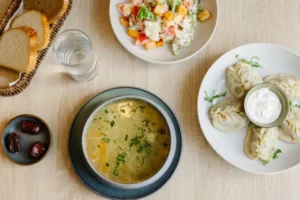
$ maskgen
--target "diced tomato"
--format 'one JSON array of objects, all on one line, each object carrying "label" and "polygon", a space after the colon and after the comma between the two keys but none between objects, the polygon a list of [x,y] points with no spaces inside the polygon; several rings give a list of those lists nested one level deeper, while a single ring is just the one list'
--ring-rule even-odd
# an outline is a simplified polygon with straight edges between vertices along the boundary
[{"label": "diced tomato", "polygon": [[136,39],[141,43],[145,40],[147,39],[147,35],[144,33],[140,33],[138,38]]},{"label": "diced tomato", "polygon": [[140,8],[141,7],[135,6],[134,5],[133,14],[134,19],[136,19]]},{"label": "diced tomato", "polygon": [[123,10],[125,3],[120,3],[116,5],[117,8],[121,15],[122,14],[123,16]]},{"label": "diced tomato", "polygon": [[156,7],[151,4],[150,5],[150,8],[152,12],[153,12],[155,8]]},{"label": "diced tomato", "polygon": [[183,0],[183,4],[189,9],[192,9],[194,6],[194,2],[191,0]]}]

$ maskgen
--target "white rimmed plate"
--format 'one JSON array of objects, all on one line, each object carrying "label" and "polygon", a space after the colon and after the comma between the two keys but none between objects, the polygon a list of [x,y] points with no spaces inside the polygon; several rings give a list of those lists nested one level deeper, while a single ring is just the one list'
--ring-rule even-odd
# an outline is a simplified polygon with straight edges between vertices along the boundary
[{"label": "white rimmed plate", "polygon": [[217,24],[218,11],[217,8],[217,0],[202,0],[201,5],[212,13],[212,18],[205,22],[200,24],[196,29],[194,39],[190,46],[183,48],[179,55],[175,56],[172,54],[171,45],[164,45],[164,47],[154,49],[150,51],[145,50],[142,46],[135,46],[132,38],[127,35],[127,28],[123,27],[120,22],[120,18],[121,16],[116,7],[118,3],[126,2],[128,0],[110,0],[110,19],[113,30],[117,38],[124,48],[137,57],[145,61],[158,64],[172,64],[187,60],[195,55],[203,49],[209,41],[213,34]]},{"label": "white rimmed plate", "polygon": [[244,152],[244,140],[247,133],[247,128],[242,129],[231,133],[224,133],[214,128],[211,123],[208,113],[210,105],[204,100],[206,90],[209,94],[214,90],[221,92],[227,90],[228,92],[225,98],[230,98],[232,95],[226,87],[225,76],[226,68],[236,63],[237,59],[234,57],[238,54],[243,58],[249,59],[254,56],[258,56],[260,58],[259,63],[264,67],[257,69],[263,78],[268,75],[276,73],[288,73],[300,78],[300,56],[293,52],[285,48],[271,44],[257,43],[238,47],[226,53],[222,56],[211,66],[202,82],[198,97],[198,116],[202,131],[207,140],[217,153],[227,161],[237,167],[248,172],[265,174],[281,172],[291,168],[300,163],[300,144],[290,144],[279,140],[276,147],[281,149],[282,153],[278,155],[278,159],[271,161],[268,165],[263,165],[261,161],[249,159]]}]

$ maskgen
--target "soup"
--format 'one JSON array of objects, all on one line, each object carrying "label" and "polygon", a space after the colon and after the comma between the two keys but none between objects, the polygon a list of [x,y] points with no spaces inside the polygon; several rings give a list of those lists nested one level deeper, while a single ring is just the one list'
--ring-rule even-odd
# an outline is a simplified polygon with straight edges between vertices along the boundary
[{"label": "soup", "polygon": [[170,133],[166,121],[160,112],[150,104],[142,100],[134,99],[124,99],[108,104],[96,113],[93,120],[90,124],[86,136],[86,148],[89,159],[96,170],[109,180],[121,183],[138,183],[151,177],[159,171],[167,159],[170,149]]}]

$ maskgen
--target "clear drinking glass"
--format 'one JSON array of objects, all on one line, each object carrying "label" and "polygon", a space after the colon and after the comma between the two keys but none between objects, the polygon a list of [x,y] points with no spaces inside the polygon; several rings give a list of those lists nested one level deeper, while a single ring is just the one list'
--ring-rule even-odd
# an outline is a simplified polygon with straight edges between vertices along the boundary
[{"label": "clear drinking glass", "polygon": [[85,82],[93,80],[97,76],[99,69],[95,55],[92,49],[92,44],[90,38],[83,32],[79,30],[71,29],[72,30],[67,30],[58,35],[54,42],[53,49],[55,56],[58,60],[64,67],[66,71],[74,80],[81,81],[85,81]]}]

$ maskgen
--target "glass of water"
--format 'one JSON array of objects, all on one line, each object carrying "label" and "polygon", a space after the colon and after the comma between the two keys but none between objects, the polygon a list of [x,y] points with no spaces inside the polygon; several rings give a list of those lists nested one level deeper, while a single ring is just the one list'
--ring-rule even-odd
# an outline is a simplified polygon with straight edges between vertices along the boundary
[{"label": "glass of water", "polygon": [[83,32],[79,30],[71,29],[72,30],[67,30],[58,35],[54,42],[53,47],[54,54],[57,59],[64,67],[66,71],[74,80],[86,82],[93,80],[97,76],[99,69],[95,55],[92,49],[92,44],[90,38]]}]

